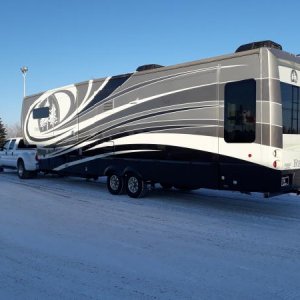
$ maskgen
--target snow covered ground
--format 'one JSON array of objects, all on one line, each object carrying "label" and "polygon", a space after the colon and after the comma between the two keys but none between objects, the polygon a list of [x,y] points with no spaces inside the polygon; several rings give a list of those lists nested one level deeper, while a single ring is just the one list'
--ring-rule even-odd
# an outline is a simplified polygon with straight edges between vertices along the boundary
[{"label": "snow covered ground", "polygon": [[289,195],[266,199],[257,194],[251,196],[238,193],[204,190],[185,192],[155,190],[142,199],[132,200],[125,195],[113,196],[107,192],[104,181],[93,182],[74,178],[40,177],[36,179],[23,181],[19,180],[14,172],[0,173],[0,299],[300,299],[300,197]]}]

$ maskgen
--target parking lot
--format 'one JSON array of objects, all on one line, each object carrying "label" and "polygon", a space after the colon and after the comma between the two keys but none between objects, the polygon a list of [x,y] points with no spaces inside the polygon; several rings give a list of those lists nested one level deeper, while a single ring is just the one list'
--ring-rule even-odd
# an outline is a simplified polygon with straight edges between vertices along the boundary
[{"label": "parking lot", "polygon": [[105,181],[88,181],[76,178],[40,177],[30,180],[20,180],[13,171],[0,173],[0,253],[1,261],[0,284],[0,299],[174,299],[300,299],[300,198],[293,195],[286,195],[265,199],[260,194],[246,195],[238,193],[204,190],[181,192],[175,190],[165,191],[158,187],[142,199],[132,199],[125,195],[113,196],[107,192]]}]

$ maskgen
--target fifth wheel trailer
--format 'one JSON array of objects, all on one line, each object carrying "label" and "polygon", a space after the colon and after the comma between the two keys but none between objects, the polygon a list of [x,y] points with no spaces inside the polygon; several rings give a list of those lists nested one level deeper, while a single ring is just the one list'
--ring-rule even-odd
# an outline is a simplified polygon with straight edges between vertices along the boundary
[{"label": "fifth wheel trailer", "polygon": [[125,190],[131,198],[143,195],[146,184],[160,183],[165,187],[173,186],[184,189],[204,188],[233,190],[249,192],[280,193],[300,190],[300,57],[283,51],[280,45],[270,41],[264,41],[243,45],[235,53],[172,66],[147,65],[139,67],[136,72],[93,80],[54,89],[26,97],[23,102],[22,113],[22,125],[24,138],[28,144],[38,144],[40,170],[44,171],[89,178],[108,176],[107,185],[111,193],[118,194]]}]

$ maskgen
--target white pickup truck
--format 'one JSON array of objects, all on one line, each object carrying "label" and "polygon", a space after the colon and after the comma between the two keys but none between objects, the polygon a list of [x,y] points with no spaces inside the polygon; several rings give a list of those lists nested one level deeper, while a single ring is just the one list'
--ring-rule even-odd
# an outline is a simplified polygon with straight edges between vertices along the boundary
[{"label": "white pickup truck", "polygon": [[0,149],[0,173],[5,169],[16,169],[19,177],[22,179],[26,179],[32,177],[36,175],[38,171],[37,151],[35,145],[25,145],[23,138],[13,138],[5,141],[4,145]]}]

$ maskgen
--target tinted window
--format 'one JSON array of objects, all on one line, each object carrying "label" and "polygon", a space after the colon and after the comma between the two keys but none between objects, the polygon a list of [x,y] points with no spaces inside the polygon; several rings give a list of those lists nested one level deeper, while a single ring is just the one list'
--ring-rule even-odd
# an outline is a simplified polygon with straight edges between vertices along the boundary
[{"label": "tinted window", "polygon": [[254,142],[255,138],[256,114],[256,83],[254,79],[253,79],[229,83],[225,85],[224,119],[224,138],[226,142],[231,143],[249,143]]},{"label": "tinted window", "polygon": [[37,108],[33,110],[33,119],[35,119],[48,118],[49,116],[49,107],[40,107],[42,108]]},{"label": "tinted window", "polygon": [[282,109],[283,134],[296,134],[300,133],[300,114],[299,110],[300,110],[299,104],[300,100],[300,88],[289,84],[283,83],[281,83],[281,87]]},{"label": "tinted window", "polygon": [[25,140],[20,140],[18,146],[19,149],[35,148],[36,148],[36,145],[25,144],[24,141]]}]

